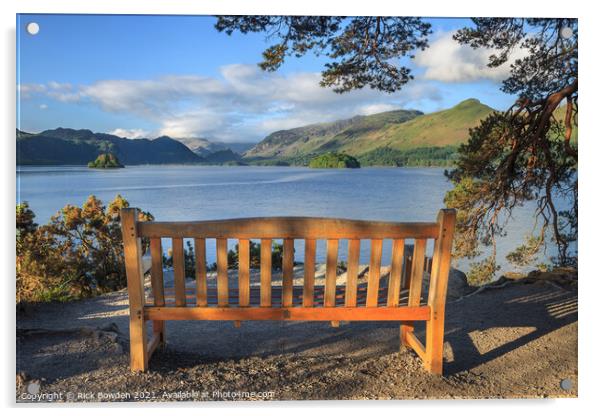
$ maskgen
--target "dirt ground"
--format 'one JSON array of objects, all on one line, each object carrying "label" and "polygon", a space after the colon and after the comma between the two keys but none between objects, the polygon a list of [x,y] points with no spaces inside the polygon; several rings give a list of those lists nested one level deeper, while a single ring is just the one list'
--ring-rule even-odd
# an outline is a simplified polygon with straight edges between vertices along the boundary
[{"label": "dirt ground", "polygon": [[[395,323],[352,323],[333,328],[327,323],[283,322],[243,322],[239,329],[230,322],[167,322],[167,347],[153,354],[148,373],[136,374],[129,372],[127,294],[122,291],[92,299],[62,304],[40,305],[17,317],[17,401],[125,401],[220,400],[412,399],[443,398],[536,398],[577,396],[577,291],[539,282],[532,284],[513,284],[501,289],[490,290],[447,304],[444,377],[427,374],[415,353],[399,347],[399,325]],[[423,327],[417,327],[419,337],[424,335]]]}]

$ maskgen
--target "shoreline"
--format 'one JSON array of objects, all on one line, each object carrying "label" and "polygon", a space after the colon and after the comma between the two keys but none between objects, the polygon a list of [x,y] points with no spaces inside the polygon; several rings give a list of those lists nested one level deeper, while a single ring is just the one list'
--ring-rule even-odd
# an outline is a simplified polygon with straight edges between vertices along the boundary
[{"label": "shoreline", "polygon": [[[356,169],[342,168],[309,168],[308,166],[300,165],[262,165],[258,164],[236,165],[220,164],[188,163],[167,163],[163,164],[140,164],[130,165],[124,164],[124,168],[133,167],[216,167],[239,168],[247,168],[251,167],[256,168],[296,168],[316,170],[358,170]],[[436,166],[429,165],[409,166],[372,165],[362,166],[358,169],[445,169],[453,167],[453,163],[452,165]],[[39,167],[43,168],[64,167],[72,167],[76,168],[88,166],[84,164],[81,165],[65,164],[50,165],[46,164],[16,164],[16,171],[19,172],[19,167]]]}]

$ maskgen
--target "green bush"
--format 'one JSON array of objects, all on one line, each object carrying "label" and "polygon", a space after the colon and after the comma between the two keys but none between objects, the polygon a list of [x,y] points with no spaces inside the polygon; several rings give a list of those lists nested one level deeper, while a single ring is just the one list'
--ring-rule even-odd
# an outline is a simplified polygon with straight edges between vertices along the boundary
[{"label": "green bush", "polygon": [[[282,270],[283,244],[278,244],[275,240],[272,244],[272,248],[271,252],[272,256],[272,269],[277,270]],[[260,268],[261,245],[250,240],[250,268],[255,269]],[[228,251],[228,268],[233,269],[237,269],[239,264],[239,244],[236,244],[234,248]]]},{"label": "green bush", "polygon": [[[194,249],[191,242],[187,241],[184,251],[185,271],[186,278],[195,278],[196,266]],[[282,270],[283,245],[273,242],[271,251],[272,257],[272,269],[277,270]],[[256,269],[260,268],[260,263],[261,249],[260,244],[250,241],[249,249],[250,251],[250,269]],[[234,248],[228,251],[227,256],[228,269],[238,269],[239,263],[239,244],[236,244]],[[163,264],[167,267],[173,267],[173,252],[170,248],[167,255],[163,254]],[[206,264],[206,271],[213,272],[217,270],[217,263]]]},{"label": "green bush", "polygon": [[[186,245],[184,248],[184,262],[185,276],[188,278],[195,278],[196,268],[196,262],[194,253],[194,249],[190,241],[186,241]],[[169,249],[166,256],[165,252],[162,254],[163,260],[163,265],[167,267],[173,267],[173,249]]]}]

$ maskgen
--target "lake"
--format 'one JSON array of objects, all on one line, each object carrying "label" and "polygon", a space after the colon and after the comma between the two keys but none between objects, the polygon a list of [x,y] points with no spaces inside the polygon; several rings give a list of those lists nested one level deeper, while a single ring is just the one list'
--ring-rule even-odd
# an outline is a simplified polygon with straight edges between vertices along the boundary
[{"label": "lake", "polygon": [[[443,207],[443,197],[451,187],[440,168],[372,168],[329,170],[289,167],[243,167],[155,165],[151,166],[129,166],[125,169],[107,170],[96,170],[81,166],[18,166],[17,171],[17,202],[27,201],[35,213],[37,223],[45,223],[65,204],[81,205],[89,195],[96,195],[106,204],[120,193],[132,205],[151,212],[158,221],[183,220],[200,220],[264,216],[319,216],[392,221],[434,221],[439,209]],[[505,255],[516,246],[533,227],[534,204],[517,209],[507,227],[508,235],[498,241],[498,260],[502,266],[502,271],[519,270],[505,261]],[[361,241],[361,263],[367,263],[370,255],[368,242]],[[383,265],[390,261],[391,242],[386,240],[383,245]],[[211,240],[207,245],[207,262],[215,262],[215,244]],[[301,241],[295,241],[295,260],[303,260],[303,246]],[[325,261],[325,242],[318,241],[317,261]],[[339,259],[344,260],[346,256],[346,241],[342,241],[339,250]],[[457,265],[463,270],[467,270],[468,261],[462,260]],[[169,248],[169,241],[164,239],[164,246]],[[229,247],[236,243],[230,239]]]}]

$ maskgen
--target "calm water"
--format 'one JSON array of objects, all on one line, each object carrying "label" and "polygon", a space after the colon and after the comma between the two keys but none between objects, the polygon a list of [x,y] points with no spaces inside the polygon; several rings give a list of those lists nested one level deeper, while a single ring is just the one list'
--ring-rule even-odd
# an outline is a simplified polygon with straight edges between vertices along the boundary
[{"label": "calm water", "polygon": [[[157,220],[199,220],[262,216],[319,216],[398,221],[433,221],[443,204],[443,196],[452,187],[444,177],[442,169],[428,168],[365,168],[354,170],[321,170],[285,167],[239,167],[173,166],[137,166],[114,170],[92,170],[85,167],[19,167],[17,173],[17,202],[27,201],[36,214],[38,223],[44,223],[65,204],[81,205],[89,195],[94,194],[107,204],[117,193],[125,197],[132,205],[151,212]],[[508,235],[498,243],[498,258],[504,271],[513,267],[503,262],[505,254],[518,244],[532,227],[533,207],[525,207],[516,211],[508,226]],[[369,243],[362,241],[361,261],[367,264],[369,257]],[[383,247],[383,263],[390,261],[391,242],[386,241]],[[215,242],[209,242],[207,257],[210,262],[215,261]],[[324,261],[325,243],[319,241],[317,259]],[[303,250],[301,242],[296,242],[296,259],[303,260]],[[339,259],[345,259],[346,244],[344,240],[339,247]],[[462,261],[457,265],[465,271],[467,263]],[[170,245],[166,239],[163,246]]]}]

